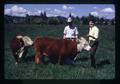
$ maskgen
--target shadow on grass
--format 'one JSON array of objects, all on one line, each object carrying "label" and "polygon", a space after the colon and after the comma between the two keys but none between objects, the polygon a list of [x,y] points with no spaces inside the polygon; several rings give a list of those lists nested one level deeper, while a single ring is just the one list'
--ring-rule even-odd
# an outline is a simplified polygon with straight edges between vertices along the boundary
[{"label": "shadow on grass", "polygon": [[86,57],[82,58],[78,58],[74,61],[76,62],[77,61],[88,61],[89,59],[89,57]]},{"label": "shadow on grass", "polygon": [[110,61],[108,60],[104,60],[96,64],[97,68],[101,68],[105,65],[108,64],[110,64]]},{"label": "shadow on grass", "polygon": [[[106,60],[103,60],[96,64],[96,69],[100,69],[101,68],[105,65],[110,64],[110,62],[107,58]],[[83,57],[85,58],[78,58],[74,61],[76,62],[77,61],[86,61],[91,60],[87,57]],[[81,64],[76,64],[73,66],[80,66],[84,68],[89,67]],[[91,65],[90,67],[92,67]]]},{"label": "shadow on grass", "polygon": [[35,59],[34,55],[30,55],[32,56],[26,57],[22,60],[24,61],[22,62],[33,62]]}]

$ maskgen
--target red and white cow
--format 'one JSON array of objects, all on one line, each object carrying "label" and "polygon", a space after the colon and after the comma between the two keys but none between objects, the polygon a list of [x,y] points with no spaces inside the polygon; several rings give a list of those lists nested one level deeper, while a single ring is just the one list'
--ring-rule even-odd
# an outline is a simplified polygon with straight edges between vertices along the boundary
[{"label": "red and white cow", "polygon": [[85,38],[82,37],[80,38],[76,41],[69,40],[60,38],[56,38],[44,37],[36,37],[34,41],[34,46],[36,53],[35,57],[35,61],[38,65],[38,63],[40,64],[44,62],[42,61],[44,57],[44,56],[48,56],[53,63],[55,63],[64,64],[67,59],[74,60],[77,54],[83,50],[85,50],[89,51],[91,48],[88,42]]},{"label": "red and white cow", "polygon": [[15,36],[12,40],[10,44],[10,47],[11,49],[17,65],[18,63],[21,59],[22,58],[27,54],[27,51],[29,47],[33,44],[33,42],[30,37],[26,36],[19,35]]}]

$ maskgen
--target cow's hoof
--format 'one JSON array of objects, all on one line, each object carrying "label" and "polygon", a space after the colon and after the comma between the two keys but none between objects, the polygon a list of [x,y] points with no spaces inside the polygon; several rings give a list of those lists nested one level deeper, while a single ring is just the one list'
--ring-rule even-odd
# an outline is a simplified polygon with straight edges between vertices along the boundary
[{"label": "cow's hoof", "polygon": [[42,62],[36,62],[36,64],[42,64]]},{"label": "cow's hoof", "polygon": [[39,64],[39,59],[37,59],[36,62],[36,64]]},{"label": "cow's hoof", "polygon": [[36,62],[36,64],[41,64],[38,62]]}]

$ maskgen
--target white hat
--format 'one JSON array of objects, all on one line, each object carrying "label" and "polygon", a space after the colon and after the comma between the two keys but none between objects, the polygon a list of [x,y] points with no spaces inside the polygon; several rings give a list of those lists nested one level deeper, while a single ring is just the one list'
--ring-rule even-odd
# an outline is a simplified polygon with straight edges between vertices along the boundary
[{"label": "white hat", "polygon": [[72,18],[70,16],[67,20],[67,22],[72,22]]}]

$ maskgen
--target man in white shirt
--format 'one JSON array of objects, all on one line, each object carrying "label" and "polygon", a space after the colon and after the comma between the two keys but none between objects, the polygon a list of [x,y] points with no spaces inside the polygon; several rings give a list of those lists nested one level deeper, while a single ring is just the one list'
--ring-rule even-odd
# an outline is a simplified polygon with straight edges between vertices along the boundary
[{"label": "man in white shirt", "polygon": [[[63,38],[64,39],[75,41],[77,41],[78,37],[78,33],[77,26],[76,28],[73,24],[73,21],[71,17],[70,16],[67,20],[68,25],[64,28],[64,32],[62,33],[64,33]],[[74,64],[74,59],[67,59],[66,62],[68,64]]]},{"label": "man in white shirt", "polygon": [[63,34],[64,32],[63,39],[65,39],[76,40],[78,37],[78,32],[77,27],[73,26],[73,21],[71,17],[70,16],[67,20],[68,24],[65,28]]},{"label": "man in white shirt", "polygon": [[90,54],[91,62],[91,66],[95,68],[96,68],[95,59],[95,55],[98,45],[98,44],[99,30],[97,26],[95,26],[95,22],[93,21],[89,21],[89,32],[87,36],[88,37],[91,48]]}]

